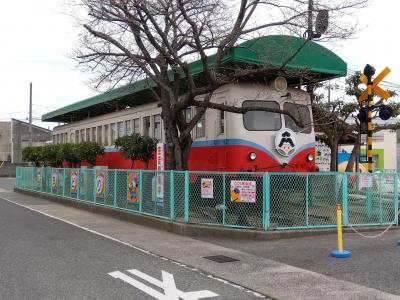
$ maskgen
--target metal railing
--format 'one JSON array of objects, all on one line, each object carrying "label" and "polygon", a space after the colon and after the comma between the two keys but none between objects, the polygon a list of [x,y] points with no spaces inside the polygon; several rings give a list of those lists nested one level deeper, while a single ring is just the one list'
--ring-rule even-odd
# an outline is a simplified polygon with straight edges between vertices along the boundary
[{"label": "metal railing", "polygon": [[101,168],[53,168],[17,167],[16,188],[60,196],[75,201],[82,201],[184,223],[207,224],[243,228],[253,228],[267,230],[280,229],[323,228],[336,226],[335,203],[341,203],[343,208],[343,225],[362,226],[375,225],[398,224],[398,173],[374,173],[370,174],[354,173],[232,173],[210,172],[173,171],[125,170],[112,170]]}]

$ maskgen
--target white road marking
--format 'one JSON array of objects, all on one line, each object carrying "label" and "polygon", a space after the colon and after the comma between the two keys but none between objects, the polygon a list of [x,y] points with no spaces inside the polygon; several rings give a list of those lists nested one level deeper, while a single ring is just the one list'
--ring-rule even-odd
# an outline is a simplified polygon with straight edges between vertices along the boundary
[{"label": "white road marking", "polygon": [[164,294],[162,294],[156,290],[133,278],[119,271],[112,272],[108,274],[114,278],[123,280],[125,282],[141,290],[156,299],[161,300],[177,300],[181,299],[186,300],[197,300],[199,299],[216,297],[219,295],[209,290],[205,290],[190,292],[184,292],[177,289],[173,275],[167,272],[162,270],[162,276],[163,282],[142,272],[136,269],[126,271],[164,290]]}]

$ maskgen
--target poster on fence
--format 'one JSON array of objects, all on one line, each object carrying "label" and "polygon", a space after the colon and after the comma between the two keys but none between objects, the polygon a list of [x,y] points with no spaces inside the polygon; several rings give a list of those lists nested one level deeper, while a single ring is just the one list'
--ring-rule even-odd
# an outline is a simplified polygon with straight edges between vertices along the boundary
[{"label": "poster on fence", "polygon": [[53,189],[57,189],[58,187],[58,171],[57,169],[53,169],[52,176],[52,187]]},{"label": "poster on fence", "polygon": [[256,182],[254,181],[236,180],[232,180],[231,183],[231,189],[230,187],[231,195],[231,201],[234,202],[240,202],[255,203],[256,201]]},{"label": "poster on fence", "polygon": [[201,178],[201,198],[213,198],[213,178]]},{"label": "poster on fence", "polygon": [[359,177],[359,188],[369,188],[373,186],[373,177],[367,174],[360,174]]},{"label": "poster on fence", "polygon": [[[164,171],[164,144],[162,143],[157,143],[157,171]],[[157,184],[156,188],[157,198],[163,198],[164,173],[162,172],[157,172]]]},{"label": "poster on fence", "polygon": [[77,170],[71,169],[70,172],[70,192],[73,193],[77,193],[79,181],[78,172]]},{"label": "poster on fence", "polygon": [[128,200],[132,202],[137,203],[139,200],[139,176],[138,172],[128,172],[128,180],[127,178],[128,186]]},{"label": "poster on fence", "polygon": [[103,170],[96,170],[96,197],[98,198],[102,198],[104,197],[105,185],[105,171]]}]

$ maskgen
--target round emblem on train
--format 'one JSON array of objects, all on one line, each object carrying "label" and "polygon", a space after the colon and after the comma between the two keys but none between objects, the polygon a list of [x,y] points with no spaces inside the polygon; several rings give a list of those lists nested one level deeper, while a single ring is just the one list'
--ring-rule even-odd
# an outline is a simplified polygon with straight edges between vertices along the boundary
[{"label": "round emblem on train", "polygon": [[282,128],[282,129],[278,131],[275,137],[275,146],[278,153],[283,156],[289,156],[294,153],[294,152],[296,148],[296,135],[291,129],[287,128]]}]

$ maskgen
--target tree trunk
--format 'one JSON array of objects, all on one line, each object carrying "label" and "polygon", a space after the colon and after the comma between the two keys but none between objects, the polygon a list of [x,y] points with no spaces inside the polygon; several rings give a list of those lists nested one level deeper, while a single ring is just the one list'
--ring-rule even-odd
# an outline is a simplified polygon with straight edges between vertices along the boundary
[{"label": "tree trunk", "polygon": [[338,169],[337,159],[338,155],[338,140],[334,139],[331,142],[330,140],[331,156],[330,169],[332,172],[336,172]]},{"label": "tree trunk", "polygon": [[[360,151],[360,142],[358,136],[352,150],[345,172],[354,172],[354,164],[356,161]],[[357,168],[355,171],[358,172]]]}]

